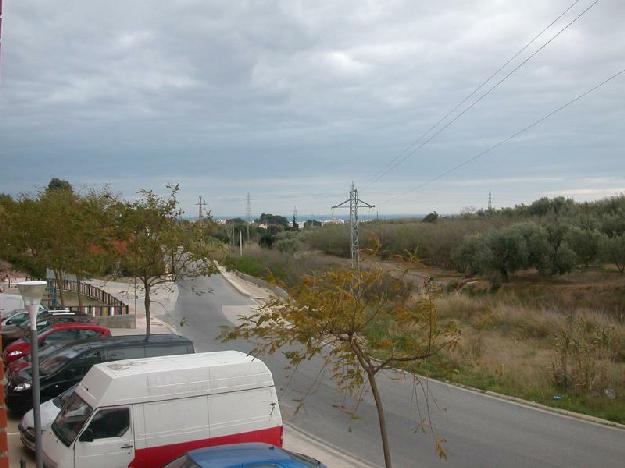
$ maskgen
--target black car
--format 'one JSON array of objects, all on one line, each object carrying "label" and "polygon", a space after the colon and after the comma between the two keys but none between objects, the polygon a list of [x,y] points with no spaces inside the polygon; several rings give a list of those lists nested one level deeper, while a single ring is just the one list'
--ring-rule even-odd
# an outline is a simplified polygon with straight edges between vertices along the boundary
[{"label": "black car", "polygon": [[[69,344],[50,355],[40,362],[40,383],[41,403],[57,396],[80,381],[94,364],[112,361],[181,354],[189,354],[194,353],[193,342],[179,335],[167,334],[118,336]],[[10,411],[17,414],[22,413],[32,408],[32,377],[31,368],[26,368],[10,376],[7,389],[7,405]]]}]

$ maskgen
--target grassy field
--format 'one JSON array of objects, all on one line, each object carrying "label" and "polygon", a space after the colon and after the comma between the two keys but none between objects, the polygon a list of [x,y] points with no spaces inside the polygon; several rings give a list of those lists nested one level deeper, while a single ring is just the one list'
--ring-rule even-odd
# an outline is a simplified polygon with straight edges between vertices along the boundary
[{"label": "grassy field", "polygon": [[[423,278],[433,277],[440,287],[436,302],[440,320],[455,322],[463,333],[457,348],[408,369],[420,374],[538,402],[550,406],[588,414],[625,424],[625,280],[616,270],[609,267],[591,267],[555,277],[540,276],[534,271],[523,271],[496,289],[480,278],[465,278],[455,272],[423,265],[413,265],[370,257],[363,260],[364,267],[375,263],[394,275],[402,275],[410,267],[410,272],[405,276],[417,291]],[[273,250],[250,248],[244,257],[233,257],[229,266],[254,276],[295,284],[306,273],[348,263],[346,259],[310,252],[299,252],[294,255]]]}]

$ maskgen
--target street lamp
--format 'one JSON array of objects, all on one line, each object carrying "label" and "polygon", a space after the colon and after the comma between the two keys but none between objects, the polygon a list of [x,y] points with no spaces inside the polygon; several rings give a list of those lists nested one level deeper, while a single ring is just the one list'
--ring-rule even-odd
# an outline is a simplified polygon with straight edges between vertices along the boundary
[{"label": "street lamp", "polygon": [[42,468],[42,454],[41,431],[40,406],[39,358],[38,353],[37,318],[38,307],[48,283],[44,281],[24,281],[16,284],[22,297],[25,307],[29,314],[30,320],[31,355],[32,373],[33,416],[34,417],[36,468]]}]

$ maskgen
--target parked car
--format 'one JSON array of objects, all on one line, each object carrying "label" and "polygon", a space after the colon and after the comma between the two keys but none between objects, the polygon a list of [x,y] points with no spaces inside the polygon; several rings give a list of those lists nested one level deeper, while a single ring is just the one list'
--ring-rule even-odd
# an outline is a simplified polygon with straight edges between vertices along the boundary
[{"label": "parked car", "polygon": [[[94,323],[95,319],[91,316],[77,312],[72,312],[68,310],[44,310],[38,313],[37,320],[37,328],[38,332],[42,332],[53,323],[67,323],[71,322],[90,323]],[[29,318],[28,313],[24,312],[10,317],[7,323],[0,332],[4,346],[20,339],[29,334]]]},{"label": "parked car", "polygon": [[[89,323],[80,323],[70,322],[68,323],[59,322],[53,323],[38,336],[39,347],[44,348],[49,345],[56,343],[64,343],[91,338],[99,336],[110,336],[112,332],[108,328]],[[3,354],[3,359],[6,365],[30,353],[31,344],[29,335],[24,337],[12,343],[5,348]]]},{"label": "parked car", "polygon": [[271,373],[264,363],[255,357],[234,351],[127,360],[93,366],[63,406],[59,414],[43,438],[44,466],[60,468],[97,467],[161,467],[195,448],[232,443],[262,442],[278,446],[282,446],[283,426],[275,387]]},{"label": "parked car", "polygon": [[38,329],[41,327],[46,327],[53,323],[66,322],[95,323],[95,319],[93,316],[77,311],[72,311],[65,309],[59,310],[47,310],[38,315],[37,324]]},{"label": "parked car", "polygon": [[[75,345],[86,341],[90,341],[104,338],[100,335],[94,338],[89,338],[86,340],[74,341],[67,343],[63,342],[57,343],[52,343],[40,350],[39,357],[41,363],[44,360],[49,356],[57,352],[62,348]],[[29,353],[7,365],[6,375],[10,379],[12,375],[19,373],[23,369],[31,366],[31,355]]]},{"label": "parked car", "polygon": [[[67,398],[73,393],[75,386],[73,386],[57,397],[45,402],[40,405],[40,410],[41,432],[43,433],[48,430],[58,414]],[[25,413],[21,421],[18,426],[22,443],[28,450],[35,451],[35,441],[34,420],[33,409]]]},{"label": "parked car", "polygon": [[263,467],[278,468],[328,468],[319,461],[306,455],[294,453],[271,445],[260,443],[245,443],[243,444],[231,444],[197,449],[189,452],[165,466],[165,468],[259,468]]},{"label": "parked car", "polygon": [[[157,334],[148,336],[142,335],[118,336],[69,344],[40,362],[40,393],[42,402],[46,401],[57,396],[81,380],[93,365],[104,362],[133,358],[141,358],[167,355],[186,354],[194,352],[193,343],[188,339],[178,335],[168,334]],[[31,368],[26,368],[9,376],[6,395],[6,402],[10,411],[14,413],[22,413],[32,408],[32,377]]]},{"label": "parked car", "polygon": [[[24,334],[28,332],[30,318],[28,312],[22,309],[18,309],[12,314],[3,319],[1,323],[0,336],[1,334],[3,346],[5,346],[16,340],[21,338]],[[38,317],[46,311],[46,309],[39,309],[38,313]]]},{"label": "parked car", "polygon": [[[0,313],[0,317],[3,321],[14,315],[18,313],[25,313],[27,314],[26,310],[22,308],[17,309],[7,310],[2,309]],[[46,311],[45,307],[41,305],[38,305],[38,313],[40,313]],[[4,326],[4,321],[3,324]]]}]

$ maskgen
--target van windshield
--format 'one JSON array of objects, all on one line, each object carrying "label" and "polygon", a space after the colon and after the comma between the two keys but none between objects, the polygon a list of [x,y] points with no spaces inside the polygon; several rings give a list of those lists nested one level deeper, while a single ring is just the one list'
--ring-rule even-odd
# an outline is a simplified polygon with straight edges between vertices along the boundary
[{"label": "van windshield", "polygon": [[86,422],[92,414],[93,410],[78,394],[72,393],[64,403],[63,407],[58,415],[52,425],[52,430],[62,443],[68,447],[70,446]]}]

